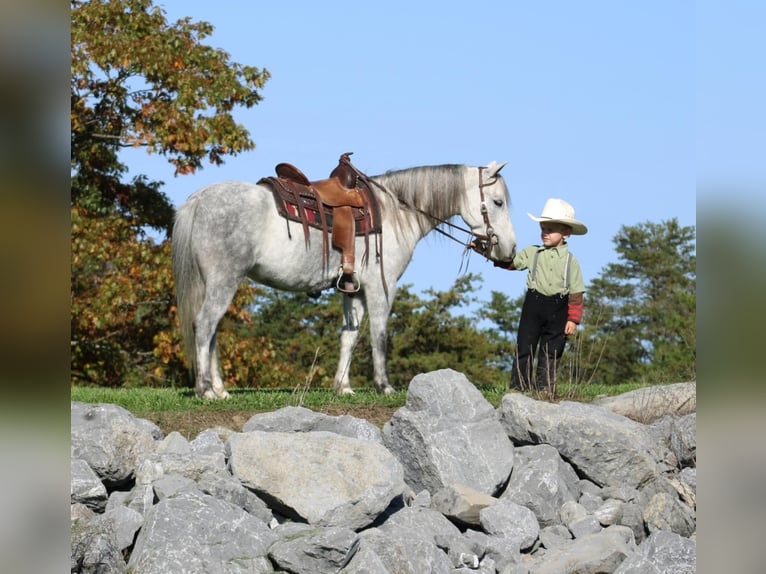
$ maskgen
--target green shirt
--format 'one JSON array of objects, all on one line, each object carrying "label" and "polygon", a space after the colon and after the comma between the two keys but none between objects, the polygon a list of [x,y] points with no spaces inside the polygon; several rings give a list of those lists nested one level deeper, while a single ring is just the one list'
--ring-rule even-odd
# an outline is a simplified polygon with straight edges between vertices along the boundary
[{"label": "green shirt", "polygon": [[[561,294],[565,291],[565,277],[567,256],[569,252],[567,243],[561,246],[548,248],[535,245],[527,247],[518,252],[513,261],[514,268],[518,270],[528,269],[532,266],[535,252],[538,252],[534,282],[534,286],[531,268],[527,278],[527,289],[533,289],[546,296]],[[581,293],[585,291],[585,287],[581,269],[577,260],[572,254],[569,260],[569,293]]]}]

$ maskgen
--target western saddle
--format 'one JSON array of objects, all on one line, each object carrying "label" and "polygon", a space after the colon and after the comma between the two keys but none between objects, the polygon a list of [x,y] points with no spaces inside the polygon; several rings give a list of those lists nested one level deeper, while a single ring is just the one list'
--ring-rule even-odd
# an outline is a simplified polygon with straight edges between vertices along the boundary
[{"label": "western saddle", "polygon": [[287,219],[300,222],[303,226],[306,245],[309,241],[309,226],[321,229],[323,233],[323,265],[327,264],[329,253],[328,235],[332,234],[331,245],[341,251],[341,262],[335,287],[342,292],[352,294],[358,292],[361,286],[355,271],[355,236],[365,235],[365,252],[363,261],[367,261],[369,250],[369,234],[381,232],[378,203],[370,189],[369,179],[350,163],[351,152],[341,154],[338,166],[332,171],[329,178],[312,182],[296,167],[288,163],[281,163],[276,166],[277,177],[262,178],[259,183],[266,184],[272,189],[280,214]]}]

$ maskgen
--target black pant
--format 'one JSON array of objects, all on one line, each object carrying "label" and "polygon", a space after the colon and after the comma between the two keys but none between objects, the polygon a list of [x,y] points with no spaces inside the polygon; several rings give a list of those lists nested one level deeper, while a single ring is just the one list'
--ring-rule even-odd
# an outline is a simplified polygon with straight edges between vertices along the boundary
[{"label": "black pant", "polygon": [[[524,300],[518,329],[516,354],[514,358],[510,387],[522,390],[539,390],[554,387],[557,368],[566,343],[566,336],[564,332],[568,314],[568,296],[544,296],[533,290],[528,290]],[[538,361],[535,378],[533,379],[533,363],[537,355]]]}]

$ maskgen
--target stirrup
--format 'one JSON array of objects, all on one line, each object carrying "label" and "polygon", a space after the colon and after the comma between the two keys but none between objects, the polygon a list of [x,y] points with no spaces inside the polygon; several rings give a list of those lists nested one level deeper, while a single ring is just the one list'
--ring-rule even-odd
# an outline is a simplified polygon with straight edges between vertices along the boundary
[{"label": "stirrup", "polygon": [[341,266],[336,282],[336,289],[340,292],[348,294],[352,294],[357,293],[360,289],[361,285],[355,272],[350,275],[343,273],[343,270]]}]

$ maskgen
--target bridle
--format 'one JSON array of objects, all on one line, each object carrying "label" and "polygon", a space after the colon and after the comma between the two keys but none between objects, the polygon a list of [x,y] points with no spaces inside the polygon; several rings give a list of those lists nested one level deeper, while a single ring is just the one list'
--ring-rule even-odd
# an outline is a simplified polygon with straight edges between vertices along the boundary
[{"label": "bridle", "polygon": [[483,182],[483,171],[486,167],[479,166],[478,170],[480,201],[480,209],[485,225],[485,234],[478,234],[470,230],[443,219],[436,217],[421,210],[417,210],[423,214],[442,225],[452,228],[452,229],[466,233],[470,236],[467,242],[462,241],[437,226],[435,230],[450,239],[462,245],[466,248],[466,252],[471,249],[490,259],[491,250],[494,245],[498,244],[499,240],[489,219],[488,210],[484,190],[484,188],[492,185],[496,183],[498,179],[490,182]]}]

